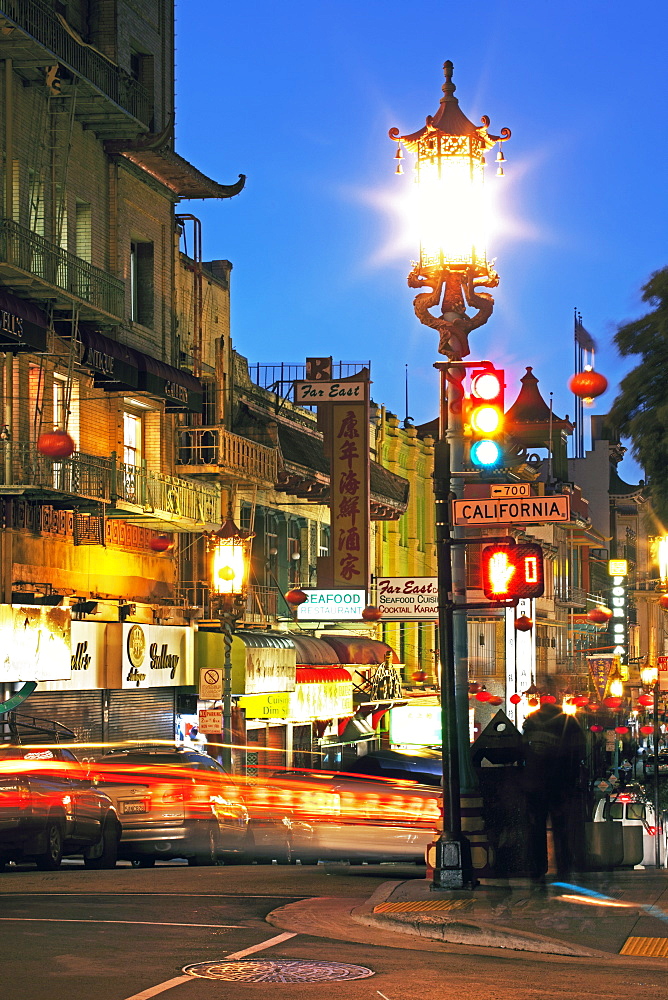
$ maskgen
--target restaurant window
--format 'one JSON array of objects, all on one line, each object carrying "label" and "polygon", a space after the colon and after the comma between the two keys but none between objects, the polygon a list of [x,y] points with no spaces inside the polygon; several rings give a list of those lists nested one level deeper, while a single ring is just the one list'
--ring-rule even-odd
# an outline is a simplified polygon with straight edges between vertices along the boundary
[{"label": "restaurant window", "polygon": [[132,241],[130,248],[130,270],[131,320],[142,325],[149,327],[153,326],[154,284],[154,245],[150,242]]},{"label": "restaurant window", "polygon": [[[79,425],[79,382],[73,379],[69,380],[65,375],[54,372],[52,394],[52,418],[54,427],[67,430],[78,447]],[[35,394],[38,390],[38,384],[34,382]]]}]

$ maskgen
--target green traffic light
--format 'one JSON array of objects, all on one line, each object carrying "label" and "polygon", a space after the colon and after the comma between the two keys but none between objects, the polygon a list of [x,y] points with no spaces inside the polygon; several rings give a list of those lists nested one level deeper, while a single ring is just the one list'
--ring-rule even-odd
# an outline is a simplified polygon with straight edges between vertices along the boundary
[{"label": "green traffic light", "polygon": [[495,440],[484,439],[475,442],[471,447],[470,452],[470,459],[473,465],[483,468],[490,468],[500,464],[502,457],[502,450],[500,446]]}]

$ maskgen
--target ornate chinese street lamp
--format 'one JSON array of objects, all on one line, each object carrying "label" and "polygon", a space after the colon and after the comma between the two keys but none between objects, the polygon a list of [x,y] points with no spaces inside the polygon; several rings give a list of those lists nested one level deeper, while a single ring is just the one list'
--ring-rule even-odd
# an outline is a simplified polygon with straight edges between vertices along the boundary
[{"label": "ornate chinese street lamp", "polygon": [[436,847],[433,888],[459,888],[475,883],[469,851],[461,830],[460,773],[465,787],[474,788],[468,737],[468,672],[465,616],[453,614],[457,603],[462,603],[466,591],[464,545],[455,545],[451,558],[450,483],[456,494],[462,483],[457,478],[463,467],[462,382],[465,370],[456,364],[470,354],[468,334],[488,321],[493,309],[492,295],[480,289],[495,287],[500,279],[486,257],[484,179],[485,155],[498,143],[498,173],[503,175],[501,143],[510,138],[510,131],[504,128],[499,136],[488,134],[489,120],[486,116],[477,127],[463,114],[454,95],[453,62],[444,62],[445,83],[439,109],[419,131],[403,136],[396,127],[388,135],[399,144],[397,173],[402,173],[403,148],[415,155],[415,173],[420,229],[420,255],[408,277],[409,287],[423,289],[414,299],[414,310],[421,323],[439,332],[438,352],[450,360],[436,365],[441,374],[439,441],[435,445],[434,474],[439,601],[439,643],[442,668],[441,698],[443,743],[443,829]]},{"label": "ornate chinese street lamp", "polygon": [[231,684],[232,672],[231,653],[232,639],[237,620],[244,612],[250,559],[250,545],[254,534],[238,527],[235,523],[230,509],[226,522],[210,536],[213,549],[213,561],[212,574],[214,599],[224,639],[223,695],[222,762],[229,774],[232,770],[232,691]]},{"label": "ornate chinese street lamp", "polygon": [[660,737],[658,716],[659,708],[659,678],[657,666],[646,664],[641,669],[641,680],[644,687],[651,689],[653,698],[653,732],[654,778],[654,804],[656,836],[655,845],[655,864],[657,869],[661,866],[660,838],[659,831],[661,823],[659,809],[659,737]]}]

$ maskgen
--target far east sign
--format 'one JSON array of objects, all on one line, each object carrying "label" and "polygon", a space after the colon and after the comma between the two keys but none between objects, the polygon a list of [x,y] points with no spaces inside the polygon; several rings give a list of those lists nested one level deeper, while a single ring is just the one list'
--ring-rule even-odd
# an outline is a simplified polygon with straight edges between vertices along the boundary
[{"label": "far east sign", "polygon": [[482,526],[502,524],[540,524],[550,522],[568,522],[570,518],[570,498],[567,494],[543,497],[534,497],[523,499],[469,499],[452,501],[453,524],[457,526]]},{"label": "far east sign", "polygon": [[301,405],[316,405],[324,403],[340,403],[363,402],[365,398],[365,393],[368,383],[363,381],[357,382],[345,381],[295,381],[295,403]]},{"label": "far east sign", "polygon": [[401,620],[438,621],[438,586],[436,577],[402,577],[400,578],[376,578],[377,594],[376,603],[383,613],[382,618],[384,622]]}]

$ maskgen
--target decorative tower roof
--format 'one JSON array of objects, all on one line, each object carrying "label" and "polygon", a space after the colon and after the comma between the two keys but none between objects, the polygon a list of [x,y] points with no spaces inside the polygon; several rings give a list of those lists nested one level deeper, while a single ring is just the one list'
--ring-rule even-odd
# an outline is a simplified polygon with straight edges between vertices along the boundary
[{"label": "decorative tower roof", "polygon": [[435,116],[427,116],[425,127],[411,134],[400,136],[398,128],[392,128],[389,133],[391,138],[404,144],[408,150],[414,151],[425,137],[436,131],[449,136],[466,136],[471,138],[473,149],[481,153],[493,147],[495,143],[508,140],[511,136],[510,129],[503,128],[500,135],[489,135],[487,131],[491,120],[486,116],[482,116],[480,126],[475,126],[460,109],[458,101],[454,96],[456,88],[452,80],[453,64],[449,59],[443,65],[445,80],[442,89],[444,95]]},{"label": "decorative tower roof", "polygon": [[533,446],[548,446],[551,428],[553,436],[559,431],[565,431],[568,435],[573,432],[574,426],[567,417],[563,419],[551,411],[538,389],[538,380],[532,371],[532,367],[528,365],[525,376],[521,379],[522,387],[516,400],[506,413],[506,430],[523,444]]}]

